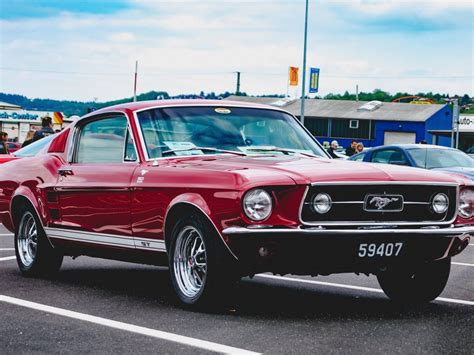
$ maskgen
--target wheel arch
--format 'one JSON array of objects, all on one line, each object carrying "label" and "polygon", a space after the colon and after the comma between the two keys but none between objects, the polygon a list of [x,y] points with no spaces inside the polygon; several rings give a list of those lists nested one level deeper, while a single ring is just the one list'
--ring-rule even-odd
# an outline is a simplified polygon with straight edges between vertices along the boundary
[{"label": "wheel arch", "polygon": [[163,226],[163,234],[167,251],[169,251],[170,240],[173,227],[182,216],[193,212],[204,217],[211,225],[219,237],[221,241],[234,259],[239,260],[226,243],[222,235],[210,216],[210,210],[207,204],[202,197],[192,194],[192,196],[181,196],[172,201],[169,206],[165,215]]},{"label": "wheel arch", "polygon": [[44,227],[44,222],[42,214],[40,212],[40,206],[32,191],[23,186],[15,192],[11,200],[10,208],[12,227],[16,229],[16,227],[18,224],[20,216],[20,212],[23,206],[29,206],[33,208],[41,224],[41,227]]}]

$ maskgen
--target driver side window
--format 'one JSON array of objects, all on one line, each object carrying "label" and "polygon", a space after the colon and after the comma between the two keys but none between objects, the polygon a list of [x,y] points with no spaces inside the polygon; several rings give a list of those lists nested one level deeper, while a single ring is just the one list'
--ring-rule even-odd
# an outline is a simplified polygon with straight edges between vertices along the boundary
[{"label": "driver side window", "polygon": [[86,123],[81,129],[76,147],[76,155],[74,159],[76,163],[122,163],[124,160],[124,155],[128,150],[129,144],[125,145],[128,129],[127,117],[121,116],[100,119]]}]

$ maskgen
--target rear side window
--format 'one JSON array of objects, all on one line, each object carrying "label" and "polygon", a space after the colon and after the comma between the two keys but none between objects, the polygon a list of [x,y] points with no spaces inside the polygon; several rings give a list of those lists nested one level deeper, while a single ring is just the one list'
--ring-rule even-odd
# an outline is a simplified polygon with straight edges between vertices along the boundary
[{"label": "rear side window", "polygon": [[83,126],[80,132],[77,146],[75,163],[120,163],[124,161],[125,140],[127,135],[127,119],[122,115],[117,117],[110,117],[90,122]]},{"label": "rear side window", "polygon": [[387,164],[388,163],[391,156],[394,151],[395,150],[380,150],[372,153],[371,162],[378,163],[383,163]]},{"label": "rear side window", "polygon": [[390,149],[386,150],[380,150],[373,153],[371,161],[377,163],[395,164],[400,165],[409,165],[409,163],[404,154],[401,150],[393,149]]}]

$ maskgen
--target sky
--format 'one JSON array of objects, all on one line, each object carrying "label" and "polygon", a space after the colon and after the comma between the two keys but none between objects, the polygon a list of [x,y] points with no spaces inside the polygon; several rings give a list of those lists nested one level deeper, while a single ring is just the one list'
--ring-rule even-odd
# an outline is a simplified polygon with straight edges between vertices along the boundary
[{"label": "sky", "polygon": [[[305,1],[301,0],[101,0],[0,0],[0,92],[19,94],[32,98],[44,98],[86,101],[105,101],[133,96],[134,61],[138,61],[138,93],[152,91],[166,91],[171,94],[236,91],[236,71],[241,71],[241,91],[254,95],[287,93],[288,66],[302,67]],[[320,67],[320,94],[354,92],[357,84],[364,93],[378,88],[391,92],[433,92],[474,95],[473,33],[474,1],[468,0],[309,0],[308,44],[307,67]],[[302,88],[291,88],[290,94],[296,95]]]}]

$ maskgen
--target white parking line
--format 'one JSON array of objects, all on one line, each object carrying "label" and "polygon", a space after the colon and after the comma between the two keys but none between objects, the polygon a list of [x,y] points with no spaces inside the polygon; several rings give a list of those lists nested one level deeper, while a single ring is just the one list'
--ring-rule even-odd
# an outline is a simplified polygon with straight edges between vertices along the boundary
[{"label": "white parking line", "polygon": [[7,237],[12,236],[14,235],[10,233],[8,234],[0,234],[0,237]]},{"label": "white parking line", "polygon": [[16,249],[12,248],[0,248],[0,251],[13,251]]},{"label": "white parking line", "polygon": [[[379,293],[383,293],[384,292],[380,289],[365,287],[351,285],[341,284],[329,282],[317,281],[301,279],[286,277],[263,274],[254,275],[257,277],[287,281],[301,283],[312,284],[325,286],[363,291]],[[439,297],[435,300],[442,302],[460,304],[474,306],[474,301],[470,301],[448,298]]]},{"label": "white parking line", "polygon": [[9,256],[11,257],[6,257],[0,258],[0,262],[3,261],[13,260],[17,258],[14,256]]},{"label": "white parking line", "polygon": [[230,354],[260,354],[239,348],[232,347],[198,339],[175,334],[125,323],[108,319],[68,310],[49,306],[24,300],[7,296],[0,295],[0,302],[3,302],[32,309],[62,316],[92,323],[112,328],[126,331],[151,337],[173,342],[193,347],[215,352]]},{"label": "white parking line", "polygon": [[471,243],[468,245],[473,246],[474,246],[474,243]]},{"label": "white parking line", "polygon": [[474,264],[465,263],[457,262],[451,262],[451,264],[462,266],[467,266],[474,267]]}]

